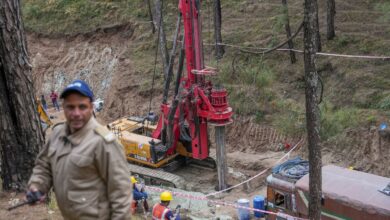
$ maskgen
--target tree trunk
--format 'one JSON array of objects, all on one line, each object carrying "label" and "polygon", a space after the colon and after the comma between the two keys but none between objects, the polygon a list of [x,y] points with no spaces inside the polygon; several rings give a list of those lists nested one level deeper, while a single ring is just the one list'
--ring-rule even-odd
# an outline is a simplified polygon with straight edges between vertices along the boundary
[{"label": "tree trunk", "polygon": [[169,56],[167,46],[166,35],[164,30],[163,13],[163,9],[162,0],[155,0],[155,16],[154,14],[155,22],[154,26],[155,25],[157,30],[159,30],[159,38],[161,54],[164,68],[164,75],[166,79],[166,75],[165,75],[167,72],[166,68],[168,68],[169,62]]},{"label": "tree trunk", "polygon": [[216,59],[221,59],[223,56],[225,52],[224,47],[223,45],[219,45],[222,43],[221,26],[222,22],[221,17],[221,7],[220,0],[214,0],[214,34],[216,46],[216,50],[215,53]]},{"label": "tree trunk", "polygon": [[335,36],[335,26],[334,28],[335,17],[336,11],[335,0],[327,0],[327,38],[328,40],[332,40]]},{"label": "tree trunk", "polygon": [[317,33],[317,52],[321,52],[322,50],[321,39],[320,26],[318,16],[318,7],[317,10],[317,28],[318,26]]},{"label": "tree trunk", "polygon": [[[291,31],[289,22],[288,9],[287,0],[282,0],[284,15],[286,16],[285,23],[285,28],[287,36],[287,39],[291,38]],[[296,61],[295,52],[291,50],[295,47],[294,46],[292,39],[288,41],[288,46],[290,50],[290,56],[291,62],[293,65]]]},{"label": "tree trunk", "polygon": [[309,205],[309,219],[316,220],[321,219],[321,198],[322,192],[321,185],[322,181],[321,174],[321,151],[319,131],[320,127],[320,119],[318,103],[317,91],[319,83],[319,77],[316,70],[316,54],[318,47],[318,11],[317,0],[305,0],[304,17],[304,57],[305,79],[306,107],[306,115],[308,139],[309,151],[309,180],[310,184],[309,189],[310,194]]},{"label": "tree trunk", "polygon": [[29,63],[23,26],[21,18],[20,4],[19,0],[1,0],[0,5],[0,93],[0,134],[1,170],[2,168],[1,176],[4,190],[24,190],[23,188],[30,177],[36,156],[44,141],[39,117],[37,111],[37,107],[34,96],[34,92],[31,73],[31,66]]},{"label": "tree trunk", "polygon": [[150,19],[152,31],[153,35],[155,32],[155,25],[153,23],[153,16],[151,7],[150,0],[145,0],[146,3],[148,8],[148,11]]},{"label": "tree trunk", "polygon": [[318,10],[318,6],[317,9],[317,16],[316,14],[317,25],[318,29],[316,30],[317,34],[317,52],[321,52],[322,50],[321,40],[320,29],[319,25]]}]

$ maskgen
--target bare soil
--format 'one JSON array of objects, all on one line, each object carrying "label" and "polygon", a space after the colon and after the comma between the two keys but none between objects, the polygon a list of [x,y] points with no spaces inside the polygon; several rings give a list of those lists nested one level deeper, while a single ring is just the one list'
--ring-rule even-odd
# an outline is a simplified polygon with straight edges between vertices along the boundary
[{"label": "bare soil", "polygon": [[20,203],[24,198],[24,193],[15,194],[17,193],[2,193],[0,196],[0,219],[29,220],[29,219],[40,220],[49,220],[62,219],[61,213],[57,210],[53,210],[55,211],[49,209],[47,204],[38,204],[32,206],[28,205],[9,211],[8,212],[7,208],[15,204],[19,201]]}]

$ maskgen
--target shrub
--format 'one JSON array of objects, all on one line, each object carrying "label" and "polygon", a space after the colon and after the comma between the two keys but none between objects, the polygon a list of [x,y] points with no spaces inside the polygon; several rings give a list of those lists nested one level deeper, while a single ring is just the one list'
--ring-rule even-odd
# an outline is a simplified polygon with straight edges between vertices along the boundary
[{"label": "shrub", "polygon": [[274,73],[272,69],[262,62],[258,63],[256,63],[251,65],[247,65],[247,66],[243,68],[242,72],[240,75],[240,79],[246,84],[250,84],[255,85],[258,89],[264,88],[270,85],[274,79],[275,78]]},{"label": "shrub", "polygon": [[378,108],[384,110],[390,110],[390,95],[386,97],[381,100],[378,104]]},{"label": "shrub", "polygon": [[375,9],[380,11],[384,14],[380,17],[381,20],[385,22],[389,22],[390,20],[390,2],[385,2],[381,3],[378,3],[375,5]]},{"label": "shrub", "polygon": [[274,126],[276,126],[278,130],[282,132],[287,135],[297,136],[302,134],[306,131],[306,127],[305,112],[302,106],[298,105],[295,101],[291,100],[277,99],[279,100],[275,100],[275,107],[280,114],[275,114],[274,121]]},{"label": "shrub", "polygon": [[362,121],[359,115],[359,110],[355,108],[344,108],[336,109],[333,105],[328,102],[324,102],[320,107],[321,113],[321,125],[320,132],[321,138],[325,141],[341,133],[346,128],[355,126]]},{"label": "shrub", "polygon": [[44,33],[81,33],[91,31],[102,26],[128,21],[131,16],[144,16],[146,10],[142,7],[138,7],[138,1],[130,1],[120,0],[116,1],[100,0],[93,1],[85,0],[24,0],[22,6],[23,19],[26,27],[34,31]]}]

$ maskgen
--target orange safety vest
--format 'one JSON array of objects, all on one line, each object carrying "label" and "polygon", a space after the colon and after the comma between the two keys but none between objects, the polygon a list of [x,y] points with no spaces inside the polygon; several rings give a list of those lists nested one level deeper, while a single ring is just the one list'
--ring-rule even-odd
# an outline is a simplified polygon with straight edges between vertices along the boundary
[{"label": "orange safety vest", "polygon": [[158,203],[153,206],[152,214],[153,220],[166,220],[165,217],[166,214],[169,210],[170,209],[164,206],[159,203]]}]

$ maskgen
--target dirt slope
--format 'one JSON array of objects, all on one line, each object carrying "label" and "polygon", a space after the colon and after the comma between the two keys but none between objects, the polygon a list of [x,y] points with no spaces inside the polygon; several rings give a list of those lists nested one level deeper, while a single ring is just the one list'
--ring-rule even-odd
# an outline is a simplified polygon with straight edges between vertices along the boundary
[{"label": "dirt slope", "polygon": [[132,33],[132,29],[131,25],[123,25],[102,30],[98,30],[89,34],[74,36],[67,36],[60,38],[52,38],[34,34],[28,34],[28,42],[29,50],[33,66],[34,81],[39,94],[49,94],[51,90],[61,91],[69,82],[77,78],[85,80],[90,84],[95,94],[95,98],[104,98],[106,91],[110,88],[114,75],[119,71],[130,67],[128,60],[123,59],[122,54],[127,48],[127,39],[131,38]]},{"label": "dirt slope", "polygon": [[390,147],[389,149],[390,141],[389,136],[382,136],[374,125],[370,127],[363,127],[356,129],[348,130],[343,134],[343,138],[339,142],[333,143],[335,145],[327,145],[324,150],[324,162],[336,164],[347,167],[348,166],[353,166],[364,171],[388,177],[390,176]]}]

